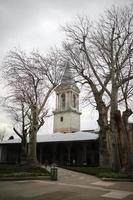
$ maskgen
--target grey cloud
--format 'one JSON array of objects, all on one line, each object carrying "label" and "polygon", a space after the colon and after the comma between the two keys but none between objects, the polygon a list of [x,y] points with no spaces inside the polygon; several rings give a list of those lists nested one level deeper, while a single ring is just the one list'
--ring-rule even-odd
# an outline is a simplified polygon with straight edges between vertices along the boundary
[{"label": "grey cloud", "polygon": [[[37,43],[42,43],[42,38],[44,29],[42,30],[42,34],[40,38],[41,40],[37,37],[37,31],[38,31],[40,35],[41,30],[37,30],[39,28],[37,24],[44,22],[48,20],[52,20],[57,23],[61,24],[65,22],[69,19],[74,17],[77,14],[83,13],[94,16],[101,12],[105,6],[106,7],[112,4],[116,4],[118,5],[124,3],[130,2],[132,0],[65,0],[9,0],[0,0],[0,55],[6,49],[11,48],[22,43],[23,41],[27,42],[28,39],[30,42],[26,44],[32,43],[32,48],[34,48],[34,43],[39,42]],[[56,40],[56,32],[55,34],[55,42]],[[45,37],[44,40],[45,43]]]},{"label": "grey cloud", "polygon": [[104,5],[107,6],[113,3],[117,3],[128,2],[125,0],[111,0],[113,1],[107,0],[92,0],[66,0],[68,1],[60,0],[1,0],[0,3],[0,29],[1,31],[0,36],[2,40],[4,36],[13,33],[17,30],[24,30],[27,25],[32,26],[34,26],[34,21],[40,16],[41,16],[48,18],[53,18],[60,13],[62,18],[66,15],[68,15],[79,11],[88,10],[88,13],[94,13],[103,7]]}]

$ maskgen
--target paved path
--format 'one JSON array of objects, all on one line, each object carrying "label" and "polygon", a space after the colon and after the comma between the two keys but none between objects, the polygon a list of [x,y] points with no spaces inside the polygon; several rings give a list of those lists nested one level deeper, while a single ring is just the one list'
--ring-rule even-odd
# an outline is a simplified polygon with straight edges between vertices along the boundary
[{"label": "paved path", "polygon": [[40,180],[32,181],[18,181],[4,182],[0,182],[0,200],[111,200],[116,199],[133,200],[133,182],[105,182],[93,176],[87,175],[80,173],[74,172],[67,170],[59,168],[58,170],[59,172],[59,177],[58,181],[44,181]]}]

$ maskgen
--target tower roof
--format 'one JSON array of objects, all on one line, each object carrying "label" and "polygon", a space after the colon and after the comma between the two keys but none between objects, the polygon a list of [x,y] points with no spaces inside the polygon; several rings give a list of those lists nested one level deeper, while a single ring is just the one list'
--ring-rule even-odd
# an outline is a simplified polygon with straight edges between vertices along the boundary
[{"label": "tower roof", "polygon": [[60,92],[61,91],[65,89],[65,90],[68,89],[72,89],[76,91],[78,93],[80,93],[79,88],[76,86],[73,74],[72,73],[69,63],[69,61],[67,61],[64,74],[63,73],[62,79],[60,85],[57,86],[55,90],[56,91]]},{"label": "tower roof", "polygon": [[61,83],[62,84],[64,85],[65,83],[65,85],[68,84],[66,85],[70,84],[68,85],[73,84],[75,83],[73,77],[70,67],[69,62],[67,62],[64,74],[62,78]]}]

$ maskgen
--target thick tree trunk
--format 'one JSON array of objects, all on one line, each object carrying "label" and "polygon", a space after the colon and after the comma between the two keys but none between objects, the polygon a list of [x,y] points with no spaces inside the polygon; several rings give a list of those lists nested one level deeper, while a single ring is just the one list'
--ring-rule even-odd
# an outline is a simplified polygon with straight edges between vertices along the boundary
[{"label": "thick tree trunk", "polygon": [[108,110],[105,105],[101,104],[99,104],[99,110],[98,108],[99,114],[99,116],[98,123],[100,127],[99,140],[99,163],[100,167],[110,167],[110,154],[109,143],[110,143],[108,135],[109,126],[108,123]]},{"label": "thick tree trunk", "polygon": [[120,156],[118,140],[118,135],[119,135],[117,127],[116,116],[117,108],[118,106],[117,101],[118,89],[117,87],[113,87],[112,90],[111,105],[110,122],[111,135],[112,141],[112,151],[111,155],[112,159],[112,169],[115,171],[120,171],[121,167]]},{"label": "thick tree trunk", "polygon": [[121,117],[121,112],[118,110],[116,111],[115,116],[115,121],[117,126],[117,130],[118,136],[117,135],[118,141],[118,145],[120,160],[121,166],[121,170],[123,171],[127,171],[131,169],[132,169],[133,165],[133,161],[132,156],[133,154],[132,149],[130,144],[130,140],[128,130],[128,119],[129,117],[132,113],[132,111],[127,109],[127,110],[123,112],[122,116]]},{"label": "thick tree trunk", "polygon": [[119,110],[116,110],[115,113],[115,120],[117,135],[116,134],[117,138],[117,141],[119,154],[120,164],[121,169],[123,168],[125,157],[124,142],[123,138],[124,140],[123,134],[124,136],[124,128],[123,123],[121,118],[121,114]]},{"label": "thick tree trunk", "polygon": [[126,169],[128,170],[133,169],[133,152],[132,143],[130,143],[131,139],[130,136],[130,132],[131,130],[129,128],[128,119],[132,114],[133,113],[132,110],[127,108],[122,114],[122,119],[124,127],[124,136],[123,138],[125,146],[126,144],[125,150],[127,162],[127,166],[125,166],[125,171]]},{"label": "thick tree trunk", "polygon": [[29,140],[28,155],[28,165],[32,167],[34,167],[38,166],[37,155],[37,141],[36,143],[37,139],[37,133],[35,132],[31,132],[29,136]]},{"label": "thick tree trunk", "polygon": [[27,165],[27,135],[23,135],[23,136],[21,140],[21,149],[20,160],[20,164],[23,165]]},{"label": "thick tree trunk", "polygon": [[128,135],[129,141],[129,147],[128,162],[128,170],[131,171],[129,170],[133,171],[133,123],[129,123],[127,126]]},{"label": "thick tree trunk", "polygon": [[38,126],[37,109],[36,105],[33,105],[31,112],[32,116],[31,126],[29,136],[29,144],[28,159],[28,163],[31,167],[35,167],[39,165],[39,162],[37,160],[37,136]]},{"label": "thick tree trunk", "polygon": [[[113,164],[113,169],[116,171],[120,170],[125,171],[126,171],[131,168],[132,164],[131,154],[130,149],[129,141],[127,127],[128,122],[128,118],[131,114],[131,112],[128,112],[128,110],[122,113],[124,114],[121,116],[121,112],[118,110],[116,110],[112,113],[114,113],[114,118],[112,121],[111,128],[112,131],[114,127],[112,126],[115,126],[115,136],[113,131],[112,133],[112,141],[115,143],[112,143],[114,146],[112,157],[112,161],[115,162],[111,164]],[[114,137],[116,138],[113,138]]]},{"label": "thick tree trunk", "polygon": [[99,115],[98,123],[100,127],[99,138],[99,163],[100,167],[110,167],[110,150],[109,146],[110,143],[108,135],[109,128],[108,119],[108,108],[105,104],[102,99],[102,97],[98,92],[96,93],[95,94],[95,99],[97,106],[97,108]]},{"label": "thick tree trunk", "polygon": [[99,92],[95,84],[91,79],[84,75],[83,76],[88,82],[88,83],[92,90],[95,100],[97,107],[97,108],[99,115],[98,123],[100,127],[99,138],[99,163],[100,167],[110,167],[110,138],[108,133],[109,133],[108,115],[108,108],[104,102],[102,98],[104,90],[100,90]]},{"label": "thick tree trunk", "polygon": [[109,126],[108,123],[108,108],[105,104],[102,99],[102,95],[94,88],[92,87],[95,99],[97,106],[97,108],[99,115],[98,123],[100,127],[99,138],[99,166],[102,167],[110,167],[110,150],[109,146],[110,143],[108,135]]}]

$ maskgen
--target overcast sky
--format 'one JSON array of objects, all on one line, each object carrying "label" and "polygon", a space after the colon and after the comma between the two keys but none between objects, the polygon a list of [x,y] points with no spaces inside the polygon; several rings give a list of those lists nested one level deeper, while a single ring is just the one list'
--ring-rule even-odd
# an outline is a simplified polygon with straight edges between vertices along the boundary
[{"label": "overcast sky", "polygon": [[[60,46],[64,36],[60,29],[60,25],[64,25],[64,24],[74,20],[75,15],[87,15],[91,17],[96,18],[101,14],[102,14],[105,8],[108,8],[112,5],[124,5],[129,4],[133,2],[133,0],[65,0],[4,0],[0,0],[0,63],[7,52],[15,47],[17,47],[29,52],[35,49],[39,49],[40,51],[45,53],[51,47],[55,46]],[[81,129],[88,129],[95,128],[96,126],[96,113],[94,110],[88,109],[91,111],[87,114],[84,113],[81,119]],[[10,126],[7,119],[5,114],[1,111],[2,115],[0,117],[0,126],[4,127],[8,130]],[[53,129],[50,129],[52,120],[48,120],[47,126],[50,133]],[[2,92],[6,94],[6,91],[2,86]]]}]

